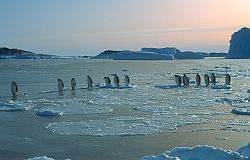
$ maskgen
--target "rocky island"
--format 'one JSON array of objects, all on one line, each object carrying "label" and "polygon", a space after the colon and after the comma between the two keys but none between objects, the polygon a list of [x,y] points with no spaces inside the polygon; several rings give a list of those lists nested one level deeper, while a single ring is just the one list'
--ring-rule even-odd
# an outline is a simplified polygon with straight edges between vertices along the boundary
[{"label": "rocky island", "polygon": [[1,48],[0,49],[0,59],[57,59],[61,57],[54,55],[41,54],[38,54],[28,51],[17,49],[12,49],[5,47]]}]

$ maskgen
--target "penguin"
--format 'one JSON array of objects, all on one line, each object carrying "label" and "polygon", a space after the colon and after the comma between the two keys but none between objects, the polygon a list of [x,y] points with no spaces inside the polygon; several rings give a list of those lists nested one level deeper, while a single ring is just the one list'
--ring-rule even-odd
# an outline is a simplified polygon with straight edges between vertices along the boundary
[{"label": "penguin", "polygon": [[181,86],[182,81],[180,76],[178,75],[174,75],[176,84],[178,85],[176,86]]},{"label": "penguin", "polygon": [[185,86],[189,86],[189,79],[186,75],[185,73],[183,76],[183,83]]},{"label": "penguin", "polygon": [[113,74],[114,78],[114,84],[115,86],[119,86],[119,77],[115,74]]},{"label": "penguin", "polygon": [[211,82],[214,86],[216,82],[216,78],[214,74],[212,72],[211,77]]},{"label": "penguin", "polygon": [[13,96],[13,97],[17,97],[18,95],[18,87],[16,82],[14,81],[12,81],[11,88],[11,92]]},{"label": "penguin", "polygon": [[209,84],[209,76],[206,74],[204,74],[205,85],[208,86]]},{"label": "penguin", "polygon": [[129,76],[127,75],[125,75],[125,85],[128,86],[130,82]]},{"label": "penguin", "polygon": [[109,77],[104,77],[105,82],[105,86],[111,86],[111,81]]},{"label": "penguin", "polygon": [[73,77],[71,80],[71,83],[72,91],[75,91],[76,85],[76,81]]},{"label": "penguin", "polygon": [[231,76],[228,74],[226,74],[225,80],[225,84],[228,85],[230,85],[231,81]]},{"label": "penguin", "polygon": [[197,72],[196,77],[196,82],[197,86],[200,86],[201,82],[201,78],[199,74]]},{"label": "penguin", "polygon": [[62,80],[61,79],[57,79],[58,83],[58,87],[60,92],[62,92],[64,87],[64,84]]},{"label": "penguin", "polygon": [[94,88],[93,87],[93,82],[91,77],[89,76],[87,76],[87,86],[88,84],[87,88],[90,89]]}]

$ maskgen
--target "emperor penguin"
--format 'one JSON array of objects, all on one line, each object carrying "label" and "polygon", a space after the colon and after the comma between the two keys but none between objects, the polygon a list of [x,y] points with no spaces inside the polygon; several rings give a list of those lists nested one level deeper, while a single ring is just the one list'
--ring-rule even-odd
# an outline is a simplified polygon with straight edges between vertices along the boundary
[{"label": "emperor penguin", "polygon": [[180,76],[178,75],[174,75],[175,81],[177,85],[177,86],[181,86],[182,81]]},{"label": "emperor penguin", "polygon": [[214,86],[216,82],[216,78],[214,74],[212,72],[211,77],[211,82]]},{"label": "emperor penguin", "polygon": [[111,81],[109,77],[104,77],[105,82],[105,86],[111,86]]},{"label": "emperor penguin", "polygon": [[119,77],[115,74],[113,74],[114,78],[114,84],[115,86],[119,86]]},{"label": "emperor penguin", "polygon": [[58,87],[60,92],[62,92],[64,87],[64,84],[62,80],[61,79],[57,79],[58,83]]},{"label": "emperor penguin", "polygon": [[93,87],[93,82],[91,77],[89,76],[87,76],[87,87],[88,89],[92,89]]},{"label": "emperor penguin", "polygon": [[183,83],[185,86],[189,86],[189,79],[186,75],[185,73],[183,76]]},{"label": "emperor penguin", "polygon": [[205,85],[208,86],[209,84],[209,76],[206,74],[204,74]]},{"label": "emperor penguin", "polygon": [[197,72],[196,74],[196,82],[197,86],[200,86],[201,82],[201,78],[199,74]]},{"label": "emperor penguin", "polygon": [[231,76],[228,74],[226,74],[225,80],[225,84],[228,85],[230,85],[231,81]]},{"label": "emperor penguin", "polygon": [[73,79],[72,77],[71,82],[72,91],[75,91],[76,85],[76,81],[74,77]]},{"label": "emperor penguin", "polygon": [[125,75],[125,85],[128,86],[130,82],[129,76],[127,75]]},{"label": "emperor penguin", "polygon": [[13,96],[13,97],[17,97],[18,95],[18,87],[16,82],[14,81],[12,81],[11,88],[11,92]]}]

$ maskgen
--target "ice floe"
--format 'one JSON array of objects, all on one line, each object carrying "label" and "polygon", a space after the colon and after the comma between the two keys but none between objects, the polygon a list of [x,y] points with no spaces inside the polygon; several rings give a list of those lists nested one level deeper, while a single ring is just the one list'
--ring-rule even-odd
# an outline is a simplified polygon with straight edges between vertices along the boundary
[{"label": "ice floe", "polygon": [[96,87],[98,88],[102,88],[106,89],[104,88],[109,89],[130,89],[135,88],[138,86],[136,85],[127,85],[129,86],[123,85],[118,86],[112,85],[108,86],[102,83],[99,83],[95,85],[97,86]]},{"label": "ice floe", "polygon": [[232,113],[240,115],[250,115],[250,108],[234,108],[231,110],[231,114]]},{"label": "ice floe", "polygon": [[20,111],[29,110],[27,109],[31,108],[30,104],[27,104],[21,101],[8,101],[4,102],[0,102],[0,111],[10,111],[8,112]]},{"label": "ice floe", "polygon": [[50,123],[46,128],[58,134],[63,135],[75,135],[98,136],[114,136],[135,135],[145,135],[155,133],[170,132],[178,127],[185,125],[196,124],[207,123],[207,120],[202,118],[192,118],[191,116],[186,118],[181,118],[177,121],[171,116],[166,115],[152,114],[153,115],[139,116],[141,117],[127,116],[123,116],[115,117],[103,120],[92,120],[77,122],[58,122]]}]

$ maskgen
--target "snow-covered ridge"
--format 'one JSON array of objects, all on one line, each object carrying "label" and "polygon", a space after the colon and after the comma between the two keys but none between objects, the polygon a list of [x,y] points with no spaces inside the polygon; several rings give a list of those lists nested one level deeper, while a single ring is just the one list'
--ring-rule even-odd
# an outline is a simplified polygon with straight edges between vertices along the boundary
[{"label": "snow-covered ridge", "polygon": [[206,145],[199,145],[191,148],[187,147],[177,147],[171,150],[172,151],[167,151],[157,156],[152,155],[143,157],[142,160],[250,160],[250,142],[248,145],[241,148],[236,152],[234,152],[227,150]]},{"label": "snow-covered ridge", "polygon": [[164,48],[142,48],[141,51],[131,51],[127,50],[123,51],[117,51],[109,50],[105,51],[94,57],[96,59],[106,59],[125,60],[164,60],[183,59],[204,59],[205,57],[205,55],[200,53],[192,52],[190,51],[182,52],[178,49],[173,47],[168,47]]},{"label": "snow-covered ridge", "polygon": [[38,54],[28,51],[17,49],[12,49],[4,47],[2,48],[0,48],[0,59],[56,59],[60,58],[59,56],[51,55],[42,54]]}]

